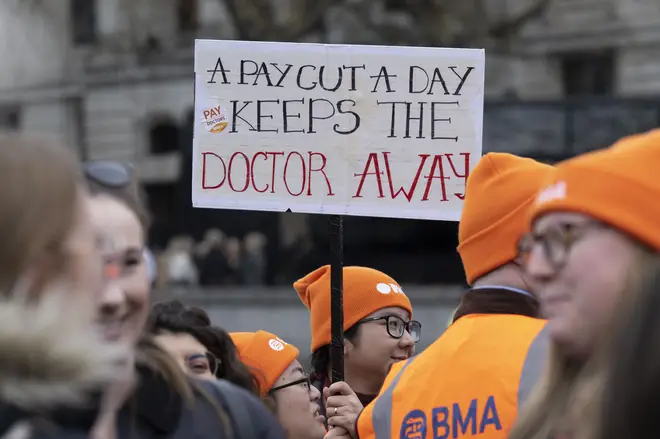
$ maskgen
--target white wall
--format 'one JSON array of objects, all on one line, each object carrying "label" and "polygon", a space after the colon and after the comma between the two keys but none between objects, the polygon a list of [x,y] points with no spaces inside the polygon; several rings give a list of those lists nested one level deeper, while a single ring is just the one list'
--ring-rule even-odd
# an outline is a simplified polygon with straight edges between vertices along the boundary
[{"label": "white wall", "polygon": [[21,122],[21,129],[26,132],[44,134],[54,135],[60,143],[77,150],[78,146],[73,127],[73,109],[68,103],[64,101],[58,102],[36,103],[29,104],[22,107]]},{"label": "white wall", "polygon": [[630,47],[621,50],[618,62],[618,75],[617,80],[619,92],[625,95],[647,96],[660,94],[660,44],[651,44],[642,46]]},{"label": "white wall", "polygon": [[0,90],[46,83],[53,83],[61,81],[72,73],[68,67],[71,50],[70,39],[68,30],[69,16],[68,0],[29,1],[15,0],[1,0],[0,5],[0,59],[2,63],[0,70]]}]

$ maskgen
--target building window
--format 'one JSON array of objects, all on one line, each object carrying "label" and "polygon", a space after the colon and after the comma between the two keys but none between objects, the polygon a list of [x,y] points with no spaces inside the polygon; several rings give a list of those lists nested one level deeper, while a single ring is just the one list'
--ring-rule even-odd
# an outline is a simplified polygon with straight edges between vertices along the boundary
[{"label": "building window", "polygon": [[198,0],[177,0],[177,17],[178,27],[180,31],[192,31],[198,28]]},{"label": "building window", "polygon": [[560,62],[564,95],[569,97],[578,96],[597,96],[610,95],[614,93],[615,85],[615,79],[616,59],[614,51],[608,49],[608,51],[573,53],[561,56]]},{"label": "building window", "polygon": [[97,38],[97,19],[96,2],[92,0],[70,0],[71,18],[72,39],[74,44],[88,44],[96,42]]},{"label": "building window", "polygon": [[384,3],[384,7],[386,11],[394,12],[398,12],[405,11],[407,8],[407,1],[405,0],[385,0]]},{"label": "building window", "polygon": [[149,152],[154,155],[165,154],[178,151],[179,149],[179,141],[180,137],[179,132],[179,128],[173,120],[164,118],[153,122],[152,123],[149,132]]},{"label": "building window", "polygon": [[12,106],[11,107],[7,106],[8,107],[0,107],[0,130],[5,131],[16,131],[20,129],[20,108]]}]

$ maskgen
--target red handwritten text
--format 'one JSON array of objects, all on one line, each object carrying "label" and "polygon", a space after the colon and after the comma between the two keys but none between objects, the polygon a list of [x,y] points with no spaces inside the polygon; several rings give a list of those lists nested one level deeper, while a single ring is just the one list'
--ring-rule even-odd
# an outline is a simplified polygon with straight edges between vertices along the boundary
[{"label": "red handwritten text", "polygon": [[[422,201],[429,201],[434,180],[440,188],[440,201],[448,201],[446,181],[453,177],[459,178],[466,182],[469,175],[470,163],[470,153],[461,153],[457,155],[452,153],[430,155],[432,154],[419,154],[419,163],[416,171],[407,189],[402,186],[395,188],[393,176],[395,172],[394,166],[391,166],[389,159],[390,152],[382,152],[382,160],[377,153],[370,153],[362,173],[356,173],[353,177],[361,177],[356,191],[352,198],[363,198],[362,191],[368,175],[374,177],[378,192],[378,198],[387,198],[396,199],[400,194],[409,202],[413,201],[421,177],[425,180],[423,193],[420,199]],[[463,161],[463,169],[460,173],[456,167],[455,160]],[[465,193],[452,194],[463,201]],[[428,173],[422,177],[424,169],[428,169]],[[388,194],[384,189],[384,182],[387,186]],[[426,162],[430,162],[430,166],[425,168]],[[448,173],[447,164],[451,170],[451,174]]]},{"label": "red handwritten text", "polygon": [[[273,193],[285,191],[292,196],[312,196],[312,181],[318,181],[318,177],[322,177],[325,183],[327,196],[334,196],[330,181],[324,170],[328,160],[323,153],[310,151],[304,152],[261,151],[251,154],[246,154],[242,152],[234,152],[228,157],[222,157],[212,152],[202,152],[202,179],[201,184],[203,190],[215,190],[226,186],[233,192],[243,193],[249,190],[259,193]],[[317,174],[317,179],[312,178]]]}]

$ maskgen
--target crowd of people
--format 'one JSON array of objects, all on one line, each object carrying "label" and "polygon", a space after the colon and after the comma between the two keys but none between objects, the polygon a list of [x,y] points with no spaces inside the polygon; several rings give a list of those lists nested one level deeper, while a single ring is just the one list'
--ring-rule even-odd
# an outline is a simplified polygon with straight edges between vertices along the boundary
[{"label": "crowd of people", "polygon": [[175,236],[169,242],[167,247],[161,252],[155,252],[156,270],[156,287],[175,286],[189,287],[198,285],[208,287],[235,285],[255,286],[265,284],[266,278],[267,260],[265,252],[267,241],[265,235],[259,232],[250,232],[241,240],[236,237],[227,237],[220,229],[209,229],[201,241],[195,242],[193,238],[188,236]]},{"label": "crowd of people", "polygon": [[[290,283],[310,315],[311,371],[303,370],[299,349],[255,324],[252,332],[235,332],[211,321],[204,310],[175,301],[151,304],[149,300],[154,283],[144,237],[150,221],[138,197],[130,168],[114,161],[78,162],[71,152],[42,138],[6,136],[0,139],[0,292],[0,437],[10,439],[139,438],[412,439],[478,437],[488,439],[595,439],[653,437],[658,430],[653,423],[660,365],[655,359],[659,298],[660,208],[652,201],[660,192],[660,129],[626,138],[610,147],[551,166],[505,153],[486,153],[469,175],[459,231],[459,252],[469,285],[445,332],[423,352],[415,355],[423,324],[413,319],[414,308],[403,287],[387,274],[366,266],[344,267],[344,381],[331,382],[330,266],[323,266]],[[244,275],[236,264],[242,247],[244,261],[265,243],[258,235],[230,247],[220,231],[210,230],[201,243],[173,241],[166,260],[169,265],[184,253],[199,278],[176,276],[187,271],[169,270],[170,281],[187,287],[211,276],[214,250],[240,279],[254,279],[261,263],[255,259]]]}]

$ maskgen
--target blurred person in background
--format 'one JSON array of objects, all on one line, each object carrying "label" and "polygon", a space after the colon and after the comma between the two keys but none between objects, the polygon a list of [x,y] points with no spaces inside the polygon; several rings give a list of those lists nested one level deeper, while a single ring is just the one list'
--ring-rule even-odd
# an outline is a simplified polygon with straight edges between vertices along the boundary
[{"label": "blurred person in background", "polygon": [[240,282],[240,274],[242,258],[242,247],[240,239],[233,237],[229,237],[226,242],[224,249],[229,268],[230,269],[223,283],[229,285],[238,285]]},{"label": "blurred person in background", "polygon": [[[598,423],[598,405],[601,398],[602,356],[608,352],[612,335],[612,322],[639,288],[639,282],[657,268],[660,245],[660,207],[654,200],[660,197],[660,129],[622,139],[609,148],[582,155],[558,164],[547,185],[538,195],[531,217],[531,232],[521,240],[520,249],[526,270],[537,284],[542,313],[548,318],[547,329],[552,344],[546,373],[510,435],[510,439],[579,439],[592,437],[594,428]],[[633,367],[629,372],[628,379],[633,381],[638,378]]]},{"label": "blurred person in background", "polygon": [[259,389],[262,397],[266,403],[277,416],[286,434],[288,439],[322,439],[326,433],[324,425],[324,418],[320,412],[319,402],[321,395],[319,391],[310,384],[310,380],[298,360],[299,350],[295,347],[285,342],[275,335],[264,331],[255,332],[239,332],[230,334],[237,348],[241,361],[251,369],[259,384]]},{"label": "blurred person in background", "polygon": [[90,208],[92,221],[113,245],[105,255],[105,271],[109,279],[101,294],[98,324],[105,339],[135,347],[135,361],[131,379],[117,382],[105,390],[101,403],[100,430],[119,436],[136,438],[160,436],[185,439],[198,435],[205,437],[230,438],[244,434],[248,436],[280,438],[284,434],[260,401],[244,390],[227,382],[192,380],[181,369],[175,360],[148,335],[143,333],[149,310],[150,284],[143,255],[148,218],[139,197],[131,168],[117,162],[97,161],[84,163],[84,173],[91,193]]},{"label": "blurred person in background", "polygon": [[256,382],[254,377],[244,364],[240,362],[235,346],[229,334],[220,328],[212,326],[209,316],[203,309],[193,306],[187,306],[177,300],[157,303],[152,307],[146,327],[148,332],[152,334],[157,343],[176,358],[182,368],[192,376],[203,379],[224,379],[254,394],[259,395]]},{"label": "blurred person in background", "polygon": [[185,236],[176,236],[170,241],[168,247],[165,251],[165,259],[168,283],[170,285],[183,287],[197,285],[199,277],[197,268],[194,262],[192,253],[193,247],[193,243],[192,238]]},{"label": "blurred person in background", "polygon": [[43,138],[35,138],[2,135],[0,139],[0,231],[0,357],[0,436],[23,438],[61,438],[86,437],[97,419],[97,412],[87,408],[93,393],[119,378],[127,376],[126,365],[129,359],[129,350],[103,340],[95,329],[96,312],[103,284],[103,241],[90,220],[90,203],[78,163],[70,151]]},{"label": "blurred person in background", "polygon": [[311,328],[312,374],[313,385],[323,392],[322,410],[330,427],[342,427],[354,437],[356,420],[363,407],[375,398],[392,366],[411,357],[421,336],[421,324],[412,319],[412,305],[398,283],[388,275],[372,268],[362,267],[343,267],[344,339],[344,366],[345,382],[330,383],[331,371],[330,351],[331,333],[330,292],[330,266],[323,266],[294,283],[294,287],[304,304],[310,311]]},{"label": "blurred person in background", "polygon": [[267,258],[266,259],[265,248],[268,240],[264,234],[257,232],[250,232],[245,237],[243,241],[243,248],[240,267],[241,283],[248,286],[259,285],[264,285],[266,280]]},{"label": "blurred person in background", "polygon": [[195,251],[195,256],[200,275],[200,285],[207,286],[215,286],[222,285],[232,273],[225,251],[225,235],[220,229],[211,229],[206,232],[202,241],[197,244]]}]

